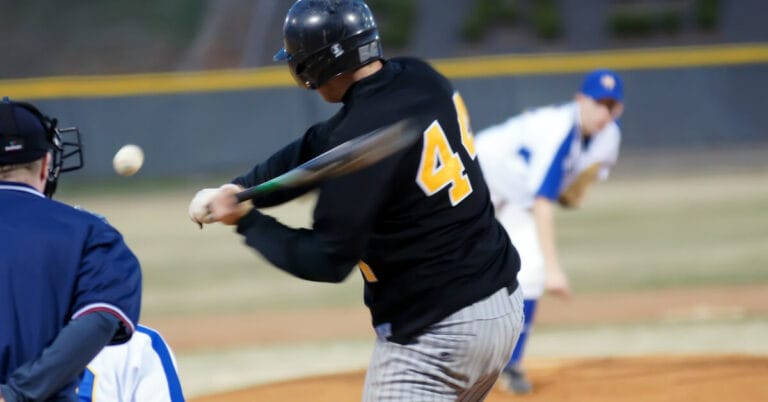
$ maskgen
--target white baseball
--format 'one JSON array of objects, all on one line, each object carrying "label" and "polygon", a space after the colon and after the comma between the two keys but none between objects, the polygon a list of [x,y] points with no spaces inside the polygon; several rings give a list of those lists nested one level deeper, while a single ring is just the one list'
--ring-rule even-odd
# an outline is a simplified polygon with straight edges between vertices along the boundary
[{"label": "white baseball", "polygon": [[139,171],[144,161],[144,154],[142,150],[139,146],[133,144],[129,144],[120,148],[114,156],[113,163],[114,170],[120,175],[125,176],[130,176]]}]

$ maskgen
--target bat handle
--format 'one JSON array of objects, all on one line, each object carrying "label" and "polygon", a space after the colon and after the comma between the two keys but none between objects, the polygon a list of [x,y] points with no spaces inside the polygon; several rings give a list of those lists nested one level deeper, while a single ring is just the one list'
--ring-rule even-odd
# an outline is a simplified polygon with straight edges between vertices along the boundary
[{"label": "bat handle", "polygon": [[248,200],[263,196],[276,190],[281,187],[281,183],[287,175],[282,175],[277,177],[263,183],[248,188],[234,195],[239,203]]},{"label": "bat handle", "polygon": [[238,203],[252,199],[255,195],[256,193],[252,190],[255,188],[251,187],[235,194]]}]

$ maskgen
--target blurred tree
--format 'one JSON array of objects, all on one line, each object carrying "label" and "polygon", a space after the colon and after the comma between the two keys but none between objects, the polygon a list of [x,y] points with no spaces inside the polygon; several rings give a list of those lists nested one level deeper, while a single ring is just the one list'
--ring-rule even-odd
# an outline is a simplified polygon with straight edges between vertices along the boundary
[{"label": "blurred tree", "polygon": [[368,0],[367,3],[375,15],[384,47],[397,49],[404,48],[409,42],[413,28],[416,12],[416,5],[414,1],[410,0]]},{"label": "blurred tree", "polygon": [[462,34],[465,41],[472,42],[478,42],[484,38],[489,30],[495,26],[512,26],[518,21],[518,12],[515,0],[474,0],[471,11],[466,18],[462,28]]},{"label": "blurred tree", "polygon": [[533,4],[532,15],[532,20],[535,31],[539,37],[549,40],[559,38],[563,32],[563,25],[558,6],[555,0],[535,0]]},{"label": "blurred tree", "polygon": [[243,51],[249,24],[254,9],[258,6],[258,2],[253,0],[206,0],[204,18],[179,67],[185,70],[191,70],[232,67],[239,64],[242,59]]},{"label": "blurred tree", "polygon": [[0,68],[0,74],[6,77],[24,77],[46,75],[114,73],[146,71],[166,71],[172,69],[186,46],[191,40],[203,16],[204,0],[153,0],[113,1],[86,0],[48,1],[38,0],[32,1],[0,0],[0,51],[13,57],[5,58]]},{"label": "blurred tree", "polygon": [[275,52],[279,49],[282,44],[282,30],[283,16],[285,11],[281,6],[280,2],[273,0],[255,0],[255,5],[252,7],[251,16],[246,33],[240,65],[244,67],[255,67],[261,65],[270,63]]},{"label": "blurred tree", "polygon": [[696,22],[698,27],[703,30],[712,30],[717,27],[719,20],[720,3],[719,0],[696,0],[695,13]]},{"label": "blurred tree", "polygon": [[[0,77],[7,78],[59,75],[108,74],[249,67],[271,64],[271,55],[280,47],[283,16],[295,0],[143,0],[121,1],[87,0],[0,0],[0,54],[7,55],[0,64]],[[594,49],[606,46],[669,46],[672,34],[676,45],[762,40],[765,31],[761,16],[767,0],[741,0],[736,3],[713,0],[605,0],[590,2],[579,0],[367,0],[378,20],[387,56],[413,50],[421,56],[433,58],[516,51],[577,50]],[[599,19],[607,24],[607,29],[576,29],[580,16],[596,8],[601,10]],[[542,41],[538,38],[560,38],[565,40],[554,42]]]},{"label": "blurred tree", "polygon": [[676,2],[667,4],[637,2],[619,7],[610,15],[608,23],[609,30],[618,37],[633,38],[647,38],[659,33],[670,35],[679,33],[683,27],[683,13],[687,8],[685,3]]},{"label": "blurred tree", "polygon": [[682,19],[680,11],[671,9],[660,11],[657,16],[658,22],[659,27],[662,32],[669,34],[675,34],[681,31],[682,23]]}]

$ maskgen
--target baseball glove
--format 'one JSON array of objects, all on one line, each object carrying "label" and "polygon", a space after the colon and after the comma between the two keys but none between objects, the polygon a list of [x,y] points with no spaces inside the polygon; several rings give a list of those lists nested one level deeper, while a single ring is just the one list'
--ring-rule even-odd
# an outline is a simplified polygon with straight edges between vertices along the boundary
[{"label": "baseball glove", "polygon": [[580,206],[583,200],[587,190],[597,179],[601,166],[599,163],[595,163],[580,173],[577,177],[559,196],[558,201],[560,205],[566,208],[576,208]]}]

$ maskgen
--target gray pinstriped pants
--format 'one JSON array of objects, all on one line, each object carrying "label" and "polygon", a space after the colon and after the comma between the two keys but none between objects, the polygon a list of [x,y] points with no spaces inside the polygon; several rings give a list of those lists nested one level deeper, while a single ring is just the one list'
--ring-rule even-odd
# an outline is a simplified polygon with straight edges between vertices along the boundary
[{"label": "gray pinstriped pants", "polygon": [[372,357],[366,376],[363,397],[363,402],[384,401],[411,401],[415,402],[440,401],[481,401],[485,399],[511,355],[521,331],[523,320],[522,294],[519,288],[511,296],[505,287],[489,297],[464,308],[430,327],[411,344],[402,345],[377,338]]}]

